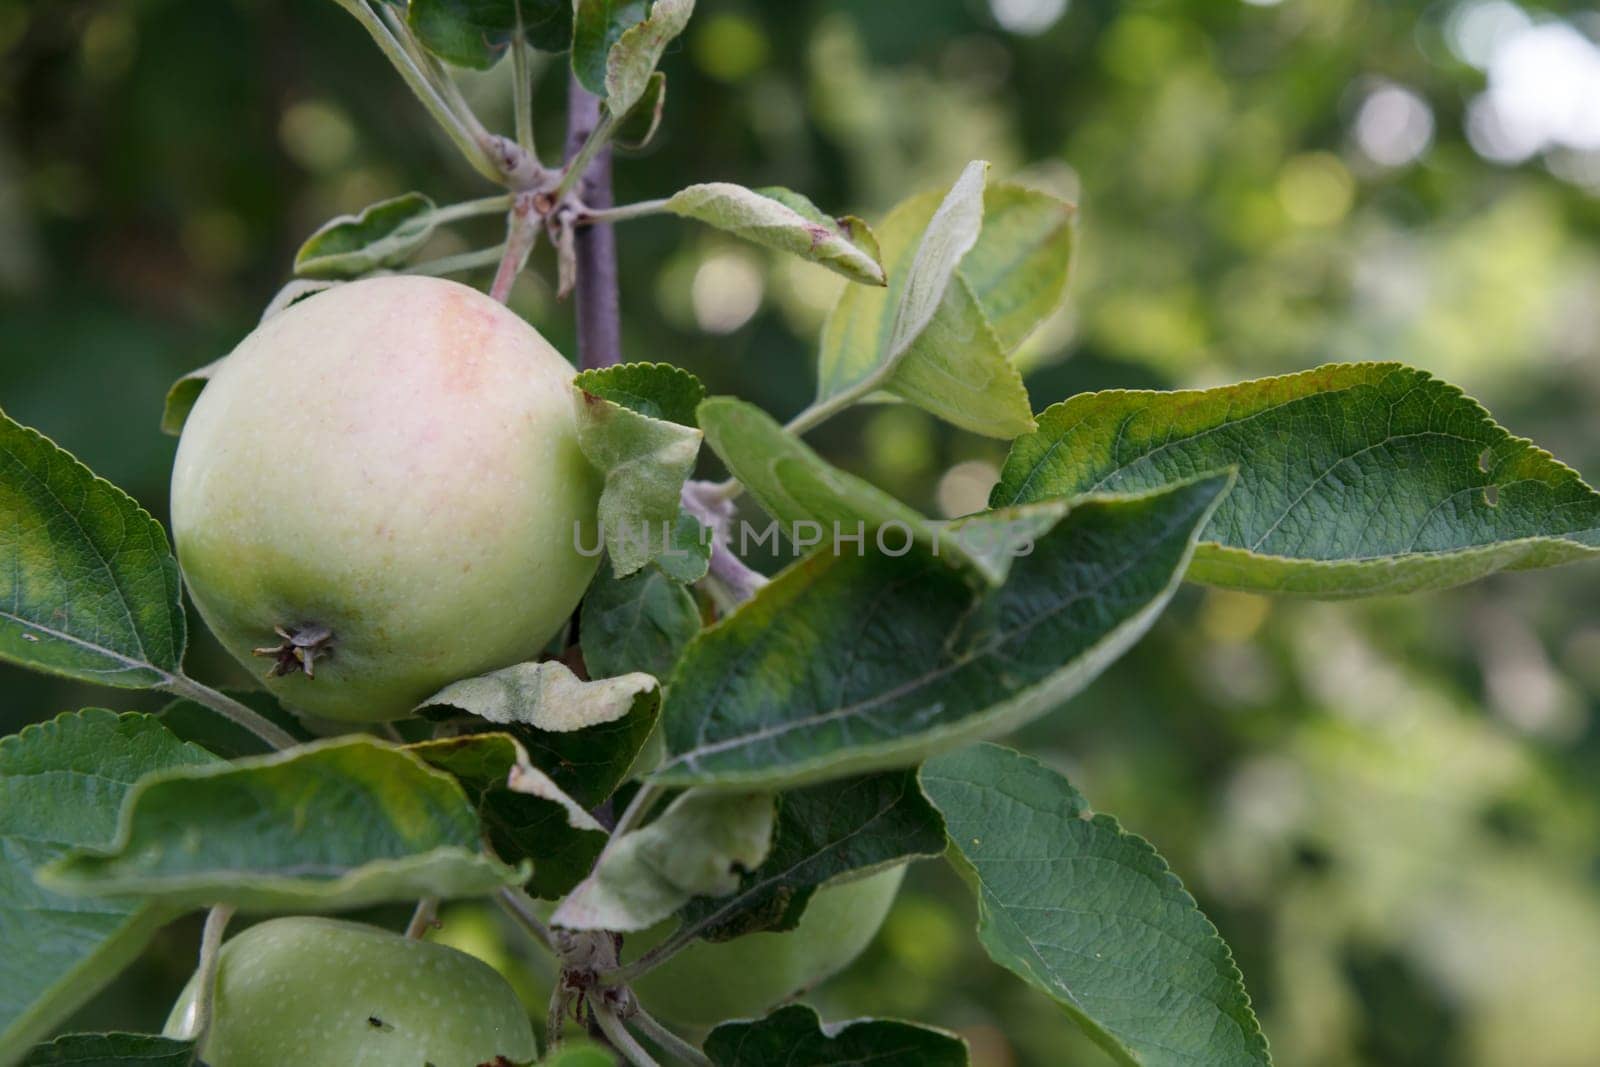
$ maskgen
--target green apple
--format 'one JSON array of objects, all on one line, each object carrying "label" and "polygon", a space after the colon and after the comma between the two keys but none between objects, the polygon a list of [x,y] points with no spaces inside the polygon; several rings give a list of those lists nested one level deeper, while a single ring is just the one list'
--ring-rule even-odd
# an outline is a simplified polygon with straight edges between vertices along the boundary
[{"label": "green apple", "polygon": [[[904,876],[903,865],[867,877],[824,887],[814,895],[795,930],[784,933],[755,933],[724,942],[695,942],[634,982],[633,987],[645,1009],[677,1023],[710,1025],[730,1019],[755,1017],[792,995],[815,986],[852,962],[872,940],[887,914]],[[674,925],[669,923],[624,938],[623,962],[636,958],[670,934]]]},{"label": "green apple", "polygon": [[348,283],[309,298],[266,320],[224,360],[187,417],[172,480],[172,527],[181,567],[201,616],[233,655],[259,670],[272,657],[270,687],[288,706],[329,719],[370,723],[400,718],[447,683],[533,658],[576,607],[597,566],[576,547],[593,545],[600,478],[577,446],[570,364],[526,322],[479,291],[439,278],[391,276]]},{"label": "green apple", "polygon": [[[365,925],[323,918],[295,917],[265,921],[228,941],[221,952],[211,1024],[199,1053],[210,1067],[472,1067],[498,1062],[529,1063],[539,1056],[530,1019],[513,990],[491,966],[457,950]],[[183,1037],[190,1022],[196,987],[192,979],[172,1011],[164,1033]]]}]

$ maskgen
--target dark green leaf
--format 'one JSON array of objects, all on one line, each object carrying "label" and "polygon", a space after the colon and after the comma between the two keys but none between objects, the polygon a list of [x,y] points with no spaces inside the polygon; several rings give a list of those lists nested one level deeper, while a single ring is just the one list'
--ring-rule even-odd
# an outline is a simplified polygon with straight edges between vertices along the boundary
[{"label": "dark green leaf", "polygon": [[35,1047],[22,1063],[22,1067],[187,1067],[197,1061],[194,1043],[147,1034],[105,1033],[101,1034],[72,1034],[59,1037],[47,1044]]},{"label": "dark green leaf", "polygon": [[1231,953],[1165,862],[1146,841],[1124,831],[1112,817],[1092,814],[1082,796],[1062,777],[1033,759],[986,743],[939,757],[922,768],[921,779],[930,799],[944,813],[956,861],[979,898],[979,934],[991,957],[1061,1004],[1086,1032],[1122,1063],[1147,1067],[1230,1067],[1270,1063],[1267,1047]]},{"label": "dark green leaf", "polygon": [[941,562],[918,551],[896,558],[818,553],[790,568],[727,619],[692,642],[671,681],[662,715],[668,757],[653,777],[662,783],[783,786],[913,764],[932,753],[1007,731],[1051,710],[1076,693],[1143,634],[1170,598],[1192,554],[1196,538],[1229,484],[1226,476],[1209,476],[1153,495],[1080,500],[1013,565],[1003,587],[978,591]]},{"label": "dark green leaf", "polygon": [[723,940],[761,930],[782,931],[794,929],[816,888],[846,874],[864,874],[910,858],[937,857],[945,850],[944,820],[920,792],[915,772],[907,770],[824,784],[780,795],[772,849],[760,867],[745,874],[736,893],[722,898],[697,897],[682,910],[682,928],[709,940]]},{"label": "dark green leaf", "polygon": [[606,831],[570,796],[537,767],[512,733],[497,731],[418,743],[409,749],[423,760],[455,776],[474,804],[498,856],[510,862],[533,861],[533,877],[527,888],[538,896],[557,897],[571,890],[588,872],[607,841]]},{"label": "dark green leaf", "polygon": [[186,639],[177,565],[162,527],[138,504],[46,438],[0,414],[0,657],[32,668],[111,686],[140,689],[161,684],[179,670]]},{"label": "dark green leaf", "polygon": [[575,13],[572,40],[572,68],[580,83],[590,92],[605,100],[607,61],[612,48],[625,32],[643,20],[649,11],[649,0],[574,0]]},{"label": "dark green leaf", "polygon": [[1010,504],[1097,491],[1139,491],[1168,483],[1196,470],[1235,466],[1240,479],[1207,530],[1188,577],[1235,588],[1330,597],[1400,593],[1451,586],[1500,570],[1547,566],[1600,555],[1600,496],[1549,454],[1498,426],[1483,408],[1454,387],[1399,364],[1354,364],[1202,391],[1170,392],[1113,391],[1077,396],[1040,414],[1040,430],[1016,441],[991,500]]},{"label": "dark green leaf", "polygon": [[519,3],[524,34],[533,46],[547,52],[564,52],[572,42],[572,0],[410,0],[407,22],[425,49],[449,64],[484,71],[494,66],[510,47],[517,23]]},{"label": "dark green leaf", "polygon": [[798,1004],[783,1007],[761,1020],[724,1023],[711,1032],[703,1047],[715,1067],[770,1067],[779,1063],[787,1067],[964,1067],[968,1062],[967,1046],[958,1035],[912,1023],[877,1019],[861,1019],[842,1024],[823,1024],[813,1007]]},{"label": "dark green leaf", "polygon": [[520,880],[517,873],[481,851],[481,829],[466,796],[453,778],[426,766],[410,753],[364,736],[352,736],[235,763],[178,768],[142,778],[128,794],[116,839],[102,848],[78,850],[40,873],[49,887],[95,898],[134,892],[178,907],[228,903],[252,909],[338,910],[382,901],[479,895]]},{"label": "dark green leaf", "polygon": [[181,742],[150,716],[91,709],[26,728],[20,734],[0,739],[0,950],[0,1050],[18,1050],[41,1038],[131,961],[173,912],[128,897],[85,900],[62,896],[35,883],[35,871],[75,848],[108,846],[116,835],[118,813],[128,790],[145,774],[173,767],[214,765],[216,758],[197,747]]},{"label": "dark green leaf", "polygon": [[699,632],[702,620],[691,593],[652,565],[625,578],[616,578],[608,561],[584,598],[580,622],[581,645],[590,677],[610,677],[638,670],[662,679],[667,677],[687,643]]}]

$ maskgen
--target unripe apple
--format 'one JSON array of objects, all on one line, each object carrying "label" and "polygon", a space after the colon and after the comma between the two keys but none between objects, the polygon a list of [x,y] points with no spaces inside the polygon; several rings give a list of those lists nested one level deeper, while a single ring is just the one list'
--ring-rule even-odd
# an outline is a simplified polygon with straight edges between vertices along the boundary
[{"label": "unripe apple", "polygon": [[[533,1062],[539,1053],[529,1017],[508,983],[486,963],[457,950],[364,925],[323,918],[296,917],[266,921],[229,940],[221,950],[211,1021],[199,1054],[210,1067],[425,1067],[477,1067],[482,1064]],[[165,1024],[168,1036],[183,1036],[189,1024],[196,988],[192,979]]]},{"label": "unripe apple", "polygon": [[311,297],[266,320],[225,359],[191,411],[179,445],[172,482],[173,533],[182,569],[201,616],[232,654],[258,670],[273,660],[268,685],[287,705],[331,720],[374,722],[404,717],[419,702],[453,681],[533,658],[577,605],[597,565],[576,548],[593,544],[600,477],[578,450],[568,362],[522,319],[477,290],[436,278],[393,276],[353,282]]},{"label": "unripe apple", "polygon": [[[886,918],[904,875],[903,865],[867,877],[824,887],[815,893],[795,930],[784,933],[755,933],[724,942],[697,942],[672,956],[632,984],[641,1004],[649,1011],[677,1023],[710,1025],[730,1019],[758,1017],[787,997],[813,987],[844,968],[866,948]],[[623,961],[637,958],[672,932],[672,922],[624,938]]]}]

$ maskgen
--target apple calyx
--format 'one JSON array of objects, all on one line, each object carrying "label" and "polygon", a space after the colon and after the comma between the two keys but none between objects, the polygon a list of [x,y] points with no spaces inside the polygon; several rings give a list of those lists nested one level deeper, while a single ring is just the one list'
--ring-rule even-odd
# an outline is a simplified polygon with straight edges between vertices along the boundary
[{"label": "apple calyx", "polygon": [[274,632],[283,640],[276,646],[259,647],[252,650],[255,656],[273,657],[275,661],[267,673],[267,677],[280,677],[298,671],[313,679],[315,675],[315,661],[318,656],[330,656],[334,648],[334,634],[328,627],[314,623],[305,623],[297,626],[274,625]]}]

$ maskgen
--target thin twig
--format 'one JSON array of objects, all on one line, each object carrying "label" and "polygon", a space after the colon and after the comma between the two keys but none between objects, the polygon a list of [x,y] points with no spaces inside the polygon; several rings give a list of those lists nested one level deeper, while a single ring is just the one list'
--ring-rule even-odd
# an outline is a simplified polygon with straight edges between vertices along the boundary
[{"label": "thin twig", "polygon": [[422,275],[439,276],[497,265],[505,255],[505,245],[501,244],[492,248],[443,257],[414,265],[406,269],[406,273]]},{"label": "thin twig", "polygon": [[676,1034],[641,1008],[637,1008],[630,1021],[643,1035],[672,1057],[694,1067],[712,1067],[710,1059],[698,1048]]},{"label": "thin twig", "polygon": [[497,895],[497,901],[506,912],[549,952],[559,955],[559,950],[554,937],[549,928],[534,911],[534,901],[525,891],[517,888],[507,887],[500,890]]},{"label": "thin twig", "polygon": [[530,48],[524,30],[520,2],[515,7],[516,20],[512,44],[512,58],[516,141],[522,150],[532,156],[536,156],[534,137],[532,79]]},{"label": "thin twig", "polygon": [[222,940],[227,926],[234,913],[234,907],[227,905],[215,905],[208,913],[204,925],[197,972],[195,997],[186,1029],[188,1038],[198,1044],[203,1040],[212,1020]]},{"label": "thin twig", "polygon": [[436,225],[443,225],[466,218],[495,214],[506,211],[512,206],[513,196],[509,194],[501,194],[447,205],[439,208],[433,212],[431,221]]},{"label": "thin twig", "polygon": [[609,1008],[591,997],[589,1003],[593,1016],[607,1039],[618,1052],[634,1067],[660,1067],[659,1063],[644,1049]]},{"label": "thin twig", "polygon": [[698,936],[698,925],[695,931],[686,933],[683,927],[679,927],[673,935],[630,963],[599,975],[598,980],[600,985],[607,988],[615,988],[628,985],[666,961],[693,942]]},{"label": "thin twig", "polygon": [[[622,362],[617,256],[614,229],[606,222],[584,226],[575,234],[576,274],[576,309],[579,361],[582,368],[604,367]],[[569,82],[567,156],[569,160],[566,177],[578,184],[580,200],[590,209],[603,211],[613,207],[610,147],[596,137],[596,129],[605,124],[599,99],[582,87],[574,75]],[[588,147],[591,159],[581,173],[575,167]]]},{"label": "thin twig", "polygon": [[423,105],[450,137],[474,169],[490,180],[499,183],[504,182],[504,175],[485,149],[477,133],[444,97],[438,85],[411,56],[404,45],[365,0],[336,0],[363,25]]},{"label": "thin twig", "polygon": [[260,714],[242,703],[183,674],[168,675],[161,687],[174,694],[207,706],[238,726],[248,731],[273,748],[280,750],[292,748],[301,743],[295,737]]},{"label": "thin twig", "polygon": [[499,266],[489,294],[494,299],[502,303],[508,301],[516,280],[526,264],[539,235],[539,227],[534,195],[523,192],[516,197],[508,219],[507,236]]},{"label": "thin twig", "polygon": [[610,208],[597,209],[592,205],[585,205],[586,209],[576,216],[574,220],[575,225],[582,226],[608,224],[661,214],[669,202],[668,198],[663,198]]},{"label": "thin twig", "polygon": [[420,940],[429,929],[438,925],[437,913],[440,900],[436,897],[425,897],[420,899],[405,932],[407,939]]}]

